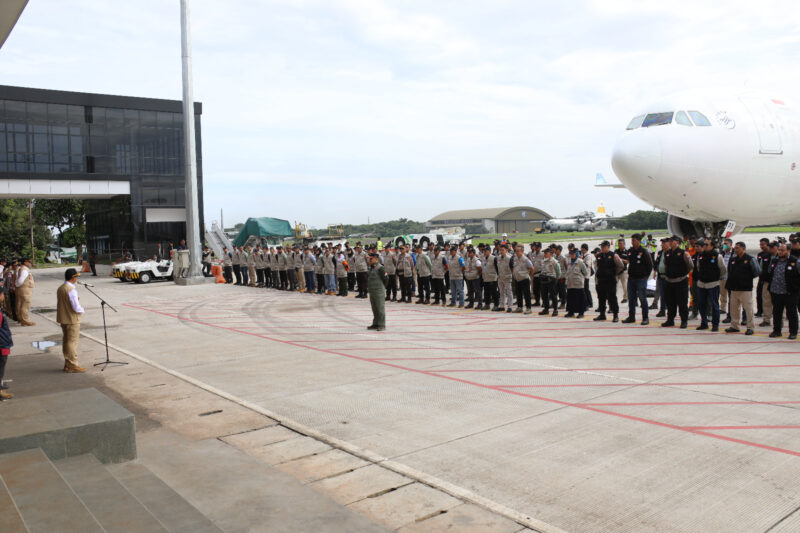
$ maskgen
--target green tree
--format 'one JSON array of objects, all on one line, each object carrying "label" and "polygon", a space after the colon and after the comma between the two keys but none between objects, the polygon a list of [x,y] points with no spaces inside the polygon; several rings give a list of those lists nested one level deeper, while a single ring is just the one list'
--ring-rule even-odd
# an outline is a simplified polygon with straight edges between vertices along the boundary
[{"label": "green tree", "polygon": [[[28,205],[28,200],[22,199],[2,199],[0,203],[0,225],[3,229],[0,233],[0,255],[9,258],[15,256],[31,256],[30,243],[30,223]],[[33,231],[34,237],[34,247],[38,250],[34,261],[41,262],[41,254],[52,241],[52,236],[46,225],[34,217]]]},{"label": "green tree", "polygon": [[58,242],[61,247],[77,247],[77,258],[82,258],[83,245],[86,241],[86,208],[84,200],[64,199],[37,200],[34,205],[34,215],[38,221],[47,226],[56,228],[58,232]]},{"label": "green tree", "polygon": [[621,218],[613,224],[620,229],[640,230],[649,229],[667,229],[667,213],[660,211],[637,210]]}]

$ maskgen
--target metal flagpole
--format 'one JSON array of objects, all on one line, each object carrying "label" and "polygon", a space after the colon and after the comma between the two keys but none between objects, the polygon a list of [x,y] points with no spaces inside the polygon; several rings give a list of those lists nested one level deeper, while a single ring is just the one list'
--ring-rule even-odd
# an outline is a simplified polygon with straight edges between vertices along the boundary
[{"label": "metal flagpole", "polygon": [[201,244],[199,230],[198,195],[195,136],[195,122],[192,83],[191,60],[191,37],[188,0],[181,0],[181,36],[183,103],[184,139],[186,215],[187,246],[189,250],[189,263],[188,278],[200,278]]}]

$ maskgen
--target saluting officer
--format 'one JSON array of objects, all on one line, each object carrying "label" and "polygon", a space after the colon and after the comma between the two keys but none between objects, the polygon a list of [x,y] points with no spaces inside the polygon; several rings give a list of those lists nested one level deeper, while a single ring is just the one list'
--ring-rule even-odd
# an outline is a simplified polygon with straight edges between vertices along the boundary
[{"label": "saluting officer", "polygon": [[373,324],[366,329],[380,331],[385,330],[386,323],[385,308],[385,295],[387,280],[384,268],[380,263],[378,254],[373,252],[369,256],[369,269],[367,277],[367,284],[369,297],[373,314]]}]

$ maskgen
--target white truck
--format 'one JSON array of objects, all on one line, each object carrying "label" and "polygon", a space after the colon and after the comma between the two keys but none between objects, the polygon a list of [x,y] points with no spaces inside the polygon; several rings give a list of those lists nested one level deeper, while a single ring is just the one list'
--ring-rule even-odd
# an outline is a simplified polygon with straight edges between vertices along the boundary
[{"label": "white truck", "polygon": [[127,267],[135,265],[141,262],[135,261],[130,262],[119,263],[112,265],[111,276],[116,278],[123,282],[132,281],[127,272]]},{"label": "white truck", "polygon": [[149,261],[139,262],[125,267],[125,272],[129,279],[137,283],[148,283],[153,280],[173,280],[173,262],[170,260],[147,260]]}]

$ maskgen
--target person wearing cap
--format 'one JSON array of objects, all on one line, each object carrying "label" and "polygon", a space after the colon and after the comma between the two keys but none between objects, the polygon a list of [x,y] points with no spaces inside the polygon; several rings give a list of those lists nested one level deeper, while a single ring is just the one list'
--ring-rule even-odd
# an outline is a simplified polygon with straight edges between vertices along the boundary
[{"label": "person wearing cap", "polygon": [[533,265],[529,258],[524,255],[524,250],[522,244],[515,247],[515,255],[512,259],[512,268],[513,278],[516,283],[515,289],[516,301],[516,306],[515,313],[523,313],[523,302],[525,306],[524,314],[528,315],[532,313],[531,292],[531,279],[533,275]]},{"label": "person wearing cap", "polygon": [[513,293],[512,254],[509,253],[507,244],[501,243],[498,247],[498,251],[496,263],[498,272],[499,310],[505,309],[507,313],[513,312]]},{"label": "person wearing cap", "polygon": [[[636,308],[638,302],[641,308],[642,318],[641,325],[649,325],[649,304],[646,291],[647,281],[651,276],[653,269],[652,256],[641,244],[641,234],[636,234],[631,236],[632,247],[627,251],[628,269],[627,275],[628,281],[628,306],[629,312],[628,317],[621,322],[627,324],[636,323]],[[685,267],[690,270],[691,266]]]},{"label": "person wearing cap", "polygon": [[533,265],[532,290],[533,306],[536,307],[541,305],[541,285],[540,280],[542,261],[544,255],[541,249],[542,246],[540,242],[533,242],[530,246],[531,250],[528,254],[528,257]]},{"label": "person wearing cap", "polygon": [[231,262],[232,266],[234,281],[234,285],[242,285],[241,280],[241,261],[240,252],[238,247],[234,245],[232,252],[232,258]]},{"label": "person wearing cap", "polygon": [[386,324],[385,301],[385,294],[388,281],[385,271],[384,266],[380,264],[380,257],[378,253],[371,252],[368,257],[369,267],[366,284],[368,296],[373,314],[373,323],[366,329],[380,331],[385,330]]},{"label": "person wearing cap", "polygon": [[785,310],[788,323],[790,340],[796,340],[798,331],[798,295],[800,295],[800,272],[798,272],[798,258],[790,254],[788,244],[783,242],[778,245],[777,255],[770,262],[768,266],[768,281],[771,294],[773,311],[773,330],[770,334],[771,338],[781,337],[783,315]]},{"label": "person wearing cap", "polygon": [[553,251],[553,247],[548,247],[543,249],[544,256],[542,260],[542,268],[540,278],[542,301],[542,309],[538,315],[548,315],[552,305],[552,316],[558,316],[558,303],[555,286],[557,281],[562,275],[560,264],[552,255]]},{"label": "person wearing cap", "polygon": [[758,277],[760,273],[757,262],[753,257],[746,253],[746,244],[742,242],[737,242],[734,247],[734,253],[727,264],[728,270],[727,288],[730,292],[730,307],[729,318],[731,318],[731,325],[726,329],[726,333],[738,333],[742,311],[746,314],[747,327],[745,335],[753,335],[755,329],[752,295],[754,286],[753,279]]},{"label": "person wearing cap", "polygon": [[467,304],[464,309],[473,309],[476,305],[479,310],[482,306],[481,277],[482,269],[482,264],[480,260],[477,256],[474,248],[470,247],[467,252],[467,256],[465,260],[464,279],[467,286]]},{"label": "person wearing cap", "polygon": [[497,262],[498,256],[492,255],[490,247],[486,246],[483,250],[483,256],[481,274],[483,286],[482,289],[484,305],[483,309],[487,311],[491,309],[495,313],[503,310],[499,307],[498,284],[498,280],[499,270]]},{"label": "person wearing cap", "polygon": [[428,254],[424,253],[421,246],[417,245],[416,263],[418,287],[418,299],[416,304],[430,304],[432,267],[432,262]]},{"label": "person wearing cap", "polygon": [[385,272],[387,276],[387,284],[386,288],[385,301],[396,301],[397,297],[397,257],[390,242],[383,248],[383,263]]},{"label": "person wearing cap", "polygon": [[30,269],[31,263],[30,259],[26,258],[22,260],[22,266],[18,269],[15,281],[16,303],[16,312],[19,323],[23,326],[35,326],[34,322],[30,321],[29,316],[32,293],[35,286],[34,277]]},{"label": "person wearing cap", "polygon": [[694,280],[697,285],[697,300],[701,324],[695,329],[700,330],[708,330],[708,305],[711,304],[712,326],[711,331],[716,332],[719,328],[720,317],[719,296],[720,279],[727,271],[723,258],[713,244],[712,240],[699,239],[695,244],[697,251],[694,258]]},{"label": "person wearing cap", "polygon": [[65,363],[63,370],[68,373],[82,373],[86,370],[78,365],[78,344],[80,332],[80,325],[84,310],[80,303],[76,285],[77,279],[80,274],[73,268],[68,268],[65,273],[65,282],[57,290],[56,320],[62,327],[62,347]]},{"label": "person wearing cap", "polygon": [[[0,401],[10,399],[14,397],[13,393],[7,392],[3,389],[7,388],[3,383],[4,374],[8,358],[10,354],[10,350],[13,346],[13,339],[9,325],[9,321],[5,313],[0,310]],[[5,290],[0,289],[0,304],[5,303]]]},{"label": "person wearing cap", "polygon": [[666,317],[666,299],[664,291],[665,275],[666,272],[664,260],[664,254],[671,249],[671,238],[661,238],[661,247],[654,259],[654,277],[656,284],[655,296],[650,309],[654,310],[657,309],[656,317]]},{"label": "person wearing cap", "polygon": [[617,297],[617,275],[625,269],[621,259],[617,253],[611,251],[611,244],[607,239],[600,244],[601,249],[596,261],[596,287],[599,304],[598,310],[599,312],[598,316],[594,318],[594,321],[606,321],[606,305],[613,316],[613,322],[619,322],[619,307]]},{"label": "person wearing cap", "polygon": [[660,325],[664,327],[674,327],[676,316],[680,315],[680,328],[685,329],[688,325],[688,300],[689,294],[688,277],[694,266],[692,259],[687,251],[680,247],[682,241],[680,237],[672,236],[670,251],[665,252],[663,259],[665,270],[665,278],[664,283],[667,306],[667,320]]},{"label": "person wearing cap", "polygon": [[566,287],[565,278],[568,267],[568,259],[564,253],[563,255],[563,247],[560,245],[555,245],[553,259],[555,259],[559,264],[561,274],[557,281],[555,286],[557,295],[559,300],[558,304],[560,308],[565,308],[566,304]]},{"label": "person wearing cap", "polygon": [[350,261],[352,266],[351,270],[354,271],[357,283],[357,293],[356,298],[367,299],[367,276],[369,268],[367,255],[364,251],[360,243],[355,246],[355,249]]},{"label": "person wearing cap", "polygon": [[565,318],[583,318],[586,306],[584,287],[588,270],[585,263],[582,259],[577,248],[573,247],[569,252],[567,272],[565,276],[566,282],[567,298]]}]

